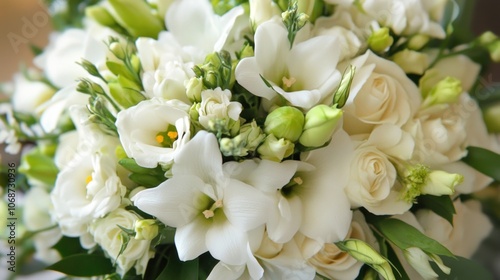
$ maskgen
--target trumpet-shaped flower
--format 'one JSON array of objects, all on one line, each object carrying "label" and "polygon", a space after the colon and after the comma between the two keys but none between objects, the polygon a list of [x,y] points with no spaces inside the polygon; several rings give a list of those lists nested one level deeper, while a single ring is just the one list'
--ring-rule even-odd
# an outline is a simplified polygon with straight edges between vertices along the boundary
[{"label": "trumpet-shaped flower", "polygon": [[299,32],[294,45],[290,48],[287,31],[283,24],[272,21],[267,21],[258,27],[255,36],[255,56],[242,59],[235,70],[236,79],[239,83],[253,94],[270,100],[279,95],[288,101],[291,105],[308,109],[319,103],[334,91],[341,79],[341,74],[336,68],[340,55],[341,49],[336,46],[336,40],[330,36],[319,36],[303,41],[304,32]]}]

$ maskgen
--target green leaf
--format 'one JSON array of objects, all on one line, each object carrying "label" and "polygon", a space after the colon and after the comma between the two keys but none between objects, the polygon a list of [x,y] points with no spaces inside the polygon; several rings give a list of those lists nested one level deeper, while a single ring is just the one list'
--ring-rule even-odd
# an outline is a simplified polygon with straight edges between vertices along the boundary
[{"label": "green leaf", "polygon": [[462,257],[456,256],[456,258],[446,257],[442,257],[443,263],[451,269],[451,271],[449,275],[444,274],[433,262],[431,265],[434,266],[434,270],[438,275],[438,279],[443,280],[466,280],[471,279],[492,280],[493,278],[492,274],[484,267],[475,261],[468,259]]},{"label": "green leaf", "polygon": [[[395,273],[394,273],[397,278],[397,279],[402,280],[410,280],[410,279],[399,259],[396,254],[394,250],[391,246],[386,245],[387,249],[387,257],[393,267],[394,267]],[[386,242],[383,243],[387,244]]]},{"label": "green leaf", "polygon": [[417,247],[428,253],[453,257],[454,255],[445,247],[434,239],[430,238],[412,226],[398,219],[389,218],[387,219],[382,219],[375,222],[376,228],[382,233],[384,237],[398,247],[404,250],[413,247]]},{"label": "green leaf", "polygon": [[421,206],[432,211],[438,215],[445,219],[453,226],[453,217],[456,212],[454,207],[453,202],[450,196],[441,196],[423,195],[419,196],[417,205]]},{"label": "green leaf", "polygon": [[133,173],[129,175],[129,179],[138,184],[145,187],[155,187],[162,183],[164,180],[161,179],[151,175],[145,174],[144,174]]},{"label": "green leaf", "polygon": [[84,253],[85,251],[81,246],[79,238],[75,238],[64,236],[53,246],[54,249],[58,251],[62,258],[64,258],[68,256]]},{"label": "green leaf", "polygon": [[468,153],[466,157],[462,159],[465,163],[482,173],[496,180],[496,181],[500,181],[500,155],[486,149],[478,147],[469,146],[467,149]]},{"label": "green leaf", "polygon": [[199,259],[197,258],[193,260],[185,262],[179,260],[178,255],[176,250],[171,250],[167,265],[163,271],[158,275],[157,280],[172,279],[194,280],[198,280],[199,263]]},{"label": "green leaf", "polygon": [[134,80],[134,74],[130,72],[126,66],[124,64],[111,61],[107,61],[106,64],[106,65],[111,72],[115,75],[118,76],[123,76],[128,79],[130,80]]},{"label": "green leaf", "polygon": [[23,156],[21,160],[21,164],[19,167],[19,172],[25,174],[29,179],[33,179],[42,182],[47,185],[51,186],[54,185],[57,175],[59,171],[52,158],[41,153],[39,149],[34,149],[28,153]]},{"label": "green leaf", "polygon": [[98,276],[113,273],[114,269],[109,259],[101,255],[83,254],[78,254],[67,257],[56,263],[46,268],[48,269],[57,271],[69,275],[79,277],[85,277]]}]

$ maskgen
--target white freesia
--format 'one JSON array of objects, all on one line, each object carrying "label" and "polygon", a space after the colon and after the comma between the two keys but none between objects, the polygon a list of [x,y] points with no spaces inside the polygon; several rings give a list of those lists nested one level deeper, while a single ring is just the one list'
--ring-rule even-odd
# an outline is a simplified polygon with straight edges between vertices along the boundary
[{"label": "white freesia", "polygon": [[421,102],[420,92],[416,86],[406,75],[397,64],[385,59],[379,57],[370,51],[350,62],[356,69],[356,74],[353,80],[350,94],[347,102],[344,108],[345,112],[344,117],[344,128],[351,134],[366,133],[370,133],[377,124],[393,124],[401,127],[411,119],[417,111]]},{"label": "white freesia", "polygon": [[478,248],[480,244],[489,234],[493,227],[491,222],[486,215],[481,212],[481,206],[480,202],[472,200],[463,202],[459,199],[454,202],[456,213],[453,217],[453,225],[443,218],[439,216],[430,210],[419,210],[416,214],[417,219],[423,228],[423,232],[428,236],[436,240],[449,249],[452,253],[466,258],[470,258]]},{"label": "white freesia", "polygon": [[373,146],[364,144],[360,144],[354,151],[354,157],[351,162],[350,177],[349,184],[346,186],[345,191],[350,201],[353,208],[362,207],[377,215],[402,214],[413,205],[403,200],[400,190],[402,186],[396,181],[397,175],[397,170],[389,160],[388,156]]},{"label": "white freesia", "polygon": [[364,11],[378,21],[381,25],[390,27],[397,35],[406,35],[425,34],[437,38],[444,38],[446,34],[445,33],[439,22],[434,21],[424,7],[421,0],[407,0],[403,1],[397,0],[367,0],[362,2],[361,7]]},{"label": "white freesia", "polygon": [[[171,162],[178,148],[182,147],[190,138],[190,124],[187,112],[188,107],[184,103],[173,101],[166,101],[161,98],[155,98],[143,101],[136,105],[118,113],[116,123],[117,128],[121,143],[125,151],[129,157],[134,158],[138,165],[149,168],[153,168],[160,164],[166,164]],[[167,141],[168,139],[168,144],[163,145]],[[165,136],[159,134],[166,133]]]},{"label": "white freesia", "polygon": [[201,97],[202,101],[198,110],[199,116],[199,121],[202,126],[206,129],[210,129],[210,122],[216,120],[239,121],[239,116],[243,108],[242,104],[235,101],[231,101],[231,90],[223,90],[219,87],[214,90],[205,90],[201,92]]},{"label": "white freesia", "polygon": [[[154,188],[141,191],[132,198],[136,206],[143,211],[153,215],[162,222],[169,226],[177,228],[175,236],[175,242],[180,259],[184,261],[193,259],[207,251],[215,258],[229,265],[245,265],[249,259],[247,248],[249,241],[249,231],[262,228],[267,221],[267,217],[270,201],[259,190],[248,184],[239,180],[231,178],[224,170],[222,163],[222,159],[215,135],[201,131],[175,155],[172,170],[172,178]],[[261,176],[271,177],[277,174],[271,172],[267,175],[262,173]]]},{"label": "white freesia", "polygon": [[36,250],[35,258],[49,264],[59,261],[61,257],[57,251],[52,247],[58,242],[62,236],[61,231],[58,227],[54,227],[56,224],[50,214],[52,207],[49,193],[41,187],[32,187],[26,194],[24,198],[23,221],[27,230],[32,232],[41,231],[33,236],[32,240],[33,240]]},{"label": "white freesia", "polygon": [[274,1],[270,0],[249,0],[250,10],[250,17],[251,23],[253,28],[256,29],[259,25],[275,16],[280,15],[281,11]]},{"label": "white freesia", "polygon": [[137,215],[122,208],[118,208],[102,219],[99,219],[91,225],[90,230],[97,244],[99,244],[111,259],[116,261],[118,274],[123,275],[133,267],[134,267],[138,275],[144,275],[149,259],[154,256],[154,252],[150,247],[150,240],[139,240],[131,238],[125,250],[119,255],[123,240],[121,237],[122,230],[118,226],[128,229],[133,229],[136,221],[140,219]]},{"label": "white freesia", "polygon": [[[271,100],[277,96],[281,96],[294,106],[308,109],[321,102],[330,95],[341,80],[341,74],[336,68],[341,50],[336,48],[337,40],[330,36],[320,36],[305,40],[301,38],[308,34],[305,26],[296,37],[294,45],[290,47],[287,30],[282,23],[271,20],[262,24],[257,28],[255,36],[255,56],[242,59],[237,66],[235,74],[237,81],[244,87],[252,93],[267,100]],[[272,87],[268,87],[265,83],[269,83]]]},{"label": "white freesia", "polygon": [[[341,251],[334,243],[326,243],[323,247],[316,255],[308,260],[308,263],[314,267],[318,273],[331,279],[346,280],[355,279],[358,275],[364,263],[356,260],[346,252]],[[377,242],[362,213],[356,210],[353,215],[353,219],[348,233],[345,239],[355,239],[364,241],[373,246],[377,246]]]},{"label": "white freesia", "polygon": [[19,73],[14,76],[14,92],[12,98],[12,102],[14,110],[25,113],[30,114],[37,116],[41,113],[39,109],[41,105],[47,101],[52,97],[55,92],[53,88],[44,83],[40,81],[34,81],[27,79],[23,74]]},{"label": "white freesia", "polygon": [[325,18],[319,18],[316,22],[312,33],[316,36],[331,36],[337,40],[338,47],[341,51],[339,61],[352,58],[362,49],[363,45],[360,39],[355,32],[344,27],[337,25],[332,25],[332,20]]}]

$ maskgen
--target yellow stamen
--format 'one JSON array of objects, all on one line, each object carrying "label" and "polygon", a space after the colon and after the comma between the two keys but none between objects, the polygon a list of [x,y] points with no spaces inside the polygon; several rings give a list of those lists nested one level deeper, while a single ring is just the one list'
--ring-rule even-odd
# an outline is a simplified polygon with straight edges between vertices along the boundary
[{"label": "yellow stamen", "polygon": [[222,201],[222,200],[218,199],[220,200],[215,201],[211,207],[210,209],[205,210],[202,212],[206,219],[212,218],[215,214],[214,212],[217,208],[221,208],[223,206]]},{"label": "yellow stamen", "polygon": [[155,138],[157,142],[161,144],[161,142],[162,144],[164,140],[164,136],[160,135],[157,135],[156,138]]},{"label": "yellow stamen", "polygon": [[176,140],[177,136],[178,138],[178,133],[175,131],[169,131],[167,134],[168,137],[173,140]]},{"label": "yellow stamen", "polygon": [[85,182],[86,180],[86,184],[89,184],[92,180],[93,179],[91,175],[89,175],[87,176]]},{"label": "yellow stamen", "polygon": [[284,76],[282,79],[282,81],[285,86],[285,87],[290,88],[296,81],[297,80],[293,77],[288,78]]},{"label": "yellow stamen", "polygon": [[300,185],[304,182],[303,181],[300,177],[296,177],[292,179],[294,180],[293,181],[299,185]]}]

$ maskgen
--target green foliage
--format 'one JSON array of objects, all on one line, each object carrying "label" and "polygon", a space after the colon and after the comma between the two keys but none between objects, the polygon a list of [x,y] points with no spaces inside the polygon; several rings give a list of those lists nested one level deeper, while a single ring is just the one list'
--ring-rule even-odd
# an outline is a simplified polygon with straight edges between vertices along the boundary
[{"label": "green foliage", "polygon": [[84,16],[86,7],[93,5],[99,2],[99,0],[69,0],[65,1],[55,0],[44,0],[47,5],[51,14],[53,28],[57,30],[63,30],[67,28],[74,27],[82,27],[82,20]]},{"label": "green foliage", "polygon": [[[433,269],[438,275],[438,279],[443,280],[465,280],[474,279],[489,280],[493,280],[492,274],[482,265],[472,260],[457,256],[456,258],[446,257],[442,257],[443,263],[448,267],[452,269],[449,275],[444,274],[440,269]],[[433,262],[431,265],[436,266]]]},{"label": "green foliage", "polygon": [[417,206],[428,209],[445,219],[453,226],[453,217],[456,212],[453,203],[450,196],[439,196],[427,195],[423,195],[418,197],[418,201]]},{"label": "green foliage", "polygon": [[165,177],[165,172],[159,165],[155,168],[145,168],[140,166],[136,163],[134,159],[130,158],[126,158],[119,160],[119,164],[128,170],[132,172],[129,177],[132,181],[142,186],[149,187],[155,187],[167,179]]},{"label": "green foliage", "polygon": [[62,259],[62,260],[46,268],[48,269],[57,271],[71,276],[82,277],[87,277],[104,275],[113,273],[114,269],[109,259],[102,255],[94,254],[79,254],[75,255],[72,255]]},{"label": "green foliage", "polygon": [[496,181],[500,181],[500,165],[498,164],[500,161],[500,155],[489,150],[483,148],[470,146],[467,149],[468,152],[466,157],[461,160],[466,163],[475,169],[484,174],[496,180]]}]

